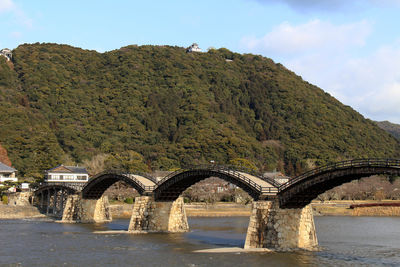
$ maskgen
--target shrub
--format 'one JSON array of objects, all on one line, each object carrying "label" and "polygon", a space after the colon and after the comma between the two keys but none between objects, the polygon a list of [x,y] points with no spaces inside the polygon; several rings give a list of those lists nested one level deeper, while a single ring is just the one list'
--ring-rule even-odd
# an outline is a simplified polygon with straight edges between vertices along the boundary
[{"label": "shrub", "polygon": [[2,197],[2,203],[4,204],[8,204],[8,196],[4,195]]},{"label": "shrub", "polygon": [[133,204],[134,203],[134,199],[132,198],[127,198],[123,201],[128,204]]}]

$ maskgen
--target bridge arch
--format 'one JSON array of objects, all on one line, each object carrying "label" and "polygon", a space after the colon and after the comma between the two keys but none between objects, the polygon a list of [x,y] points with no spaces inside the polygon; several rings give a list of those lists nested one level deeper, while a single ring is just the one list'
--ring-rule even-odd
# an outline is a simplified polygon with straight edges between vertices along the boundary
[{"label": "bridge arch", "polygon": [[63,211],[69,195],[73,195],[78,193],[78,189],[73,187],[62,184],[45,184],[36,189],[32,197],[30,197],[30,203],[38,208],[41,213],[58,217],[62,217]]},{"label": "bridge arch", "polygon": [[286,183],[280,186],[278,195],[281,208],[303,208],[319,195],[335,187],[345,183],[365,177],[384,174],[389,175],[400,175],[400,160],[394,159],[358,159],[356,160],[352,160],[339,162],[311,170],[301,175],[290,180]]},{"label": "bridge arch", "polygon": [[276,194],[278,188],[274,186],[272,181],[268,182],[265,178],[262,178],[242,172],[227,168],[215,167],[207,167],[205,168],[200,167],[188,170],[181,170],[171,174],[159,181],[153,192],[155,200],[160,201],[174,201],[189,187],[202,180],[212,177],[218,177],[239,187],[249,194],[252,198],[256,200],[260,199],[263,194]]},{"label": "bridge arch", "polygon": [[108,188],[113,184],[119,181],[123,181],[124,182],[132,187],[137,190],[140,195],[143,195],[153,190],[156,183],[154,178],[150,176],[143,174],[127,174],[122,172],[116,171],[107,171],[99,174],[91,178],[82,190],[82,198],[87,199],[99,199]]},{"label": "bridge arch", "polygon": [[34,191],[34,195],[37,196],[40,194],[42,194],[50,190],[63,191],[68,194],[76,194],[78,189],[64,185],[58,184],[47,184],[42,186],[41,186]]}]

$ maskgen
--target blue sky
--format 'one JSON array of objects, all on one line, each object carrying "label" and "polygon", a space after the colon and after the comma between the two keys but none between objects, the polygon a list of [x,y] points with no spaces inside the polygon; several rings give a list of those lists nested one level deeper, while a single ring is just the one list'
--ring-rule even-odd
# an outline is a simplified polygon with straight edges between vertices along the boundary
[{"label": "blue sky", "polygon": [[196,41],[203,50],[211,47],[225,47],[235,52],[260,54],[283,64],[310,82],[320,87],[367,117],[376,120],[389,120],[400,124],[400,0],[282,0],[180,1],[176,0],[164,1],[91,1],[53,1],[0,0],[0,23],[3,32],[0,41],[0,47],[14,48],[23,43],[48,42],[68,44],[86,49],[92,49],[102,52],[120,48],[132,44],[166,44],[186,47]]}]

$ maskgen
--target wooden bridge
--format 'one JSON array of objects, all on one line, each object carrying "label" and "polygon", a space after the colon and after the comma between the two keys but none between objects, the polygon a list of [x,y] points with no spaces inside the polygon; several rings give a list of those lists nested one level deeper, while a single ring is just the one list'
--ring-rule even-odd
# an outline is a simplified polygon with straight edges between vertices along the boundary
[{"label": "wooden bridge", "polygon": [[283,208],[298,208],[306,206],[308,204],[319,195],[339,185],[358,179],[375,175],[383,175],[381,174],[400,176],[400,160],[396,159],[357,159],[353,160],[343,161],[326,165],[309,171],[296,177],[291,179],[286,183],[280,186],[279,187],[279,194],[278,192],[280,206]]},{"label": "wooden bridge", "polygon": [[193,167],[179,170],[168,175],[159,181],[147,174],[140,173],[130,174],[123,171],[109,171],[101,173],[91,178],[81,191],[61,185],[50,184],[40,187],[36,192],[36,205],[47,214],[55,216],[62,216],[63,222],[103,222],[111,219],[108,207],[108,201],[102,197],[103,193],[113,184],[118,181],[123,181],[137,190],[141,196],[136,198],[128,231],[132,233],[155,232],[183,232],[189,229],[184,209],[183,200],[179,197],[181,193],[194,184],[209,177],[217,177],[236,185],[248,193],[254,200],[246,239],[245,248],[269,248],[282,250],[301,249],[313,249],[318,245],[313,218],[312,209],[308,204],[320,194],[332,188],[347,182],[369,176],[382,174],[400,176],[400,160],[394,159],[361,159],[338,162],[317,168],[291,179],[286,184],[279,184],[272,180],[252,171],[225,166],[211,165]]},{"label": "wooden bridge", "polygon": [[[152,196],[158,201],[169,201],[177,199],[181,193],[194,184],[209,177],[217,177],[236,185],[244,190],[255,200],[261,200],[278,198],[281,208],[299,208],[307,205],[320,194],[339,185],[364,177],[383,174],[400,176],[400,159],[356,159],[329,164],[306,172],[296,177],[290,179],[287,183],[281,184],[254,171],[247,169],[242,169],[231,166],[212,165],[204,165],[181,169],[167,175],[158,182],[155,177],[145,173],[136,173],[132,174],[119,170],[104,171],[92,177],[81,190],[83,199],[99,199],[108,188],[117,181],[123,181],[137,190],[140,195]],[[38,189],[36,194],[51,189],[55,191],[62,187],[71,187],[71,190],[64,190],[68,192],[81,191],[73,184],[58,184],[48,184]]]}]

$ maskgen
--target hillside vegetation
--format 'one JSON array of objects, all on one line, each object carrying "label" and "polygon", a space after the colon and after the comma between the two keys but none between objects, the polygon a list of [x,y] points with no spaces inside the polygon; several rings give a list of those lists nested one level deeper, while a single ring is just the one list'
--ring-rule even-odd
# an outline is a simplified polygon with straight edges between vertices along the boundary
[{"label": "hillside vegetation", "polygon": [[400,126],[399,124],[395,124],[388,121],[384,121],[380,122],[376,122],[380,128],[391,134],[393,136],[400,141]]},{"label": "hillside vegetation", "polygon": [[398,141],[348,106],[344,105],[320,89],[310,84],[281,65],[261,56],[234,53],[226,49],[212,50],[206,53],[186,53],[184,48],[165,46],[130,46],[104,53],[55,44],[20,45],[13,52],[13,65],[7,64],[4,58],[0,57],[0,143],[7,149],[14,166],[25,176],[41,177],[44,170],[66,161],[79,163],[101,154],[111,155],[114,160],[137,166],[142,170],[171,169],[190,164],[206,163],[211,160],[223,164],[235,162],[253,163],[260,170],[281,170],[292,176],[314,166],[333,161],[364,157],[399,157],[400,146]]}]

